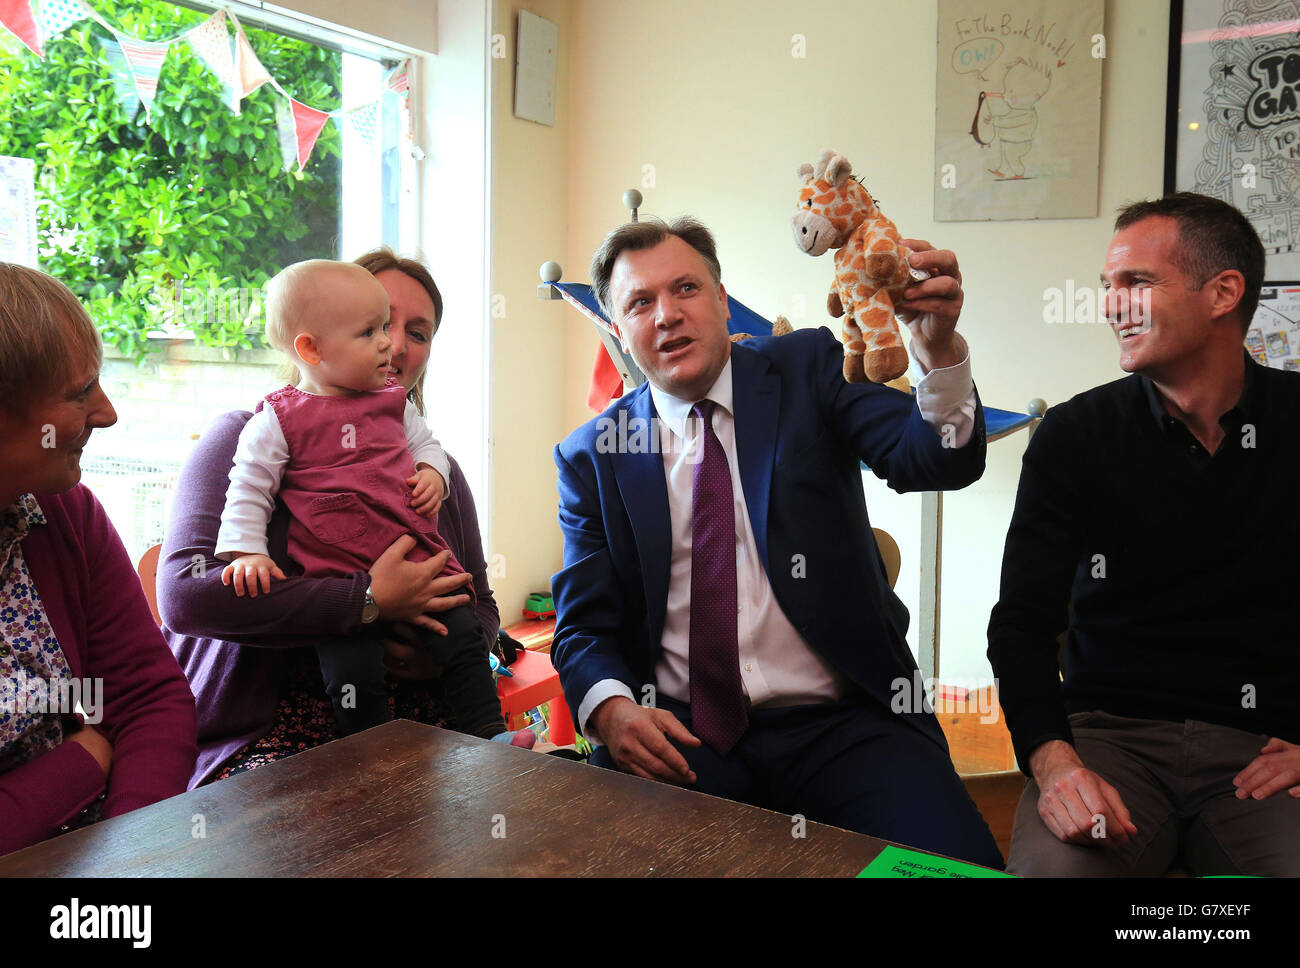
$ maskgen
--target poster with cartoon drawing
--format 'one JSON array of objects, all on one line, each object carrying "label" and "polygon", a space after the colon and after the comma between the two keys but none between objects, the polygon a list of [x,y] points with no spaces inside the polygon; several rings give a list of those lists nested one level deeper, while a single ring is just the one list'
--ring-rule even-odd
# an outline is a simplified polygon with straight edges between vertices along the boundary
[{"label": "poster with cartoon drawing", "polygon": [[1300,0],[1173,0],[1181,19],[1176,71],[1179,110],[1169,118],[1174,142],[1166,173],[1166,190],[1190,190],[1221,198],[1244,212],[1261,236],[1267,255],[1266,278],[1277,282],[1300,280],[1300,32]]},{"label": "poster with cartoon drawing", "polygon": [[36,204],[34,195],[35,175],[35,162],[29,159],[16,157],[0,156],[0,261],[37,268]]},{"label": "poster with cartoon drawing", "polygon": [[1105,49],[1103,0],[939,0],[935,165],[935,220],[950,221],[1096,217],[1098,209],[1101,82]]},{"label": "poster with cartoon drawing", "polygon": [[1300,286],[1265,286],[1261,291],[1259,304],[1245,339],[1246,349],[1259,364],[1286,370],[1300,370]]}]

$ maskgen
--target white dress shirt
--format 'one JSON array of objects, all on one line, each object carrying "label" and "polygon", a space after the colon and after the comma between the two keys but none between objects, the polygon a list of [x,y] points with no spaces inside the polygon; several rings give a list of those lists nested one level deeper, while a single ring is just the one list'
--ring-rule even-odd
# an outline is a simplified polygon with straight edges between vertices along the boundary
[{"label": "white dress shirt", "polygon": [[[239,555],[258,554],[267,555],[267,530],[285,469],[290,456],[287,442],[273,407],[268,404],[250,418],[240,433],[216,544],[215,557],[222,560],[231,560]],[[445,498],[450,471],[449,460],[413,403],[407,399],[403,418],[406,441],[416,464],[427,463],[443,477]],[[357,489],[347,481],[340,481],[340,490]]]},{"label": "white dress shirt", "polygon": [[[737,548],[737,630],[742,686],[752,707],[775,707],[833,701],[844,694],[847,682],[794,628],[777,602],[759,555],[739,472],[734,431],[732,370],[730,357],[705,398],[717,403],[711,422],[729,463],[734,499]],[[660,444],[667,486],[672,541],[669,582],[660,657],[655,670],[657,692],[689,704],[689,640],[694,471],[703,447],[700,422],[690,416],[694,402],[678,399],[652,384],[649,390],[659,418]],[[917,405],[925,421],[939,434],[950,434],[953,448],[965,446],[973,432],[976,403],[968,351],[961,363],[922,374],[915,363]],[[603,679],[592,686],[579,706],[579,719],[585,736],[596,743],[587,719],[602,702],[617,695],[640,701],[620,679]]]}]

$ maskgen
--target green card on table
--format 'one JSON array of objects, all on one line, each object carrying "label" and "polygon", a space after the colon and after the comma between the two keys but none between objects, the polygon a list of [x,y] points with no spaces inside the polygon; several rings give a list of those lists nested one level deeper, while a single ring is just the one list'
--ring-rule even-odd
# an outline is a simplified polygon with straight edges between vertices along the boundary
[{"label": "green card on table", "polygon": [[889,845],[885,847],[881,852],[858,876],[862,878],[989,878],[1014,876],[979,866]]}]

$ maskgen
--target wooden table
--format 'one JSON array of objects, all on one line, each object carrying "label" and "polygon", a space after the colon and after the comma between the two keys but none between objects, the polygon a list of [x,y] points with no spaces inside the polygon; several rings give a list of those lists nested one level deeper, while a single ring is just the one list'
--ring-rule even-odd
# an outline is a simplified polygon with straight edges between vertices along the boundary
[{"label": "wooden table", "polygon": [[0,858],[0,876],[321,876],[856,876],[877,854],[885,842],[809,821],[800,839],[789,816],[630,776],[406,721],[397,721]]}]

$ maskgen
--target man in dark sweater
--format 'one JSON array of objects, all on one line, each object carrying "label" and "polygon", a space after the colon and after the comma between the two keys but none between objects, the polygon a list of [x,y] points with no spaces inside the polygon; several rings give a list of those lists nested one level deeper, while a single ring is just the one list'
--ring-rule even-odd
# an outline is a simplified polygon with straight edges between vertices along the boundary
[{"label": "man in dark sweater", "polygon": [[[1199,874],[1300,875],[1300,517],[1292,503],[1300,488],[1300,374],[1261,367],[1246,355],[1241,342],[1257,305],[1266,257],[1256,232],[1240,212],[1219,200],[1182,193],[1122,210],[1103,270],[1107,312],[1128,377],[1083,393],[1049,411],[1025,453],[1017,501],[1006,544],[999,599],[989,625],[989,652],[1020,765],[1030,777],[1017,814],[1007,870],[1028,875],[1157,875],[1179,863]],[[1060,666],[1056,636],[1067,631]]]}]

